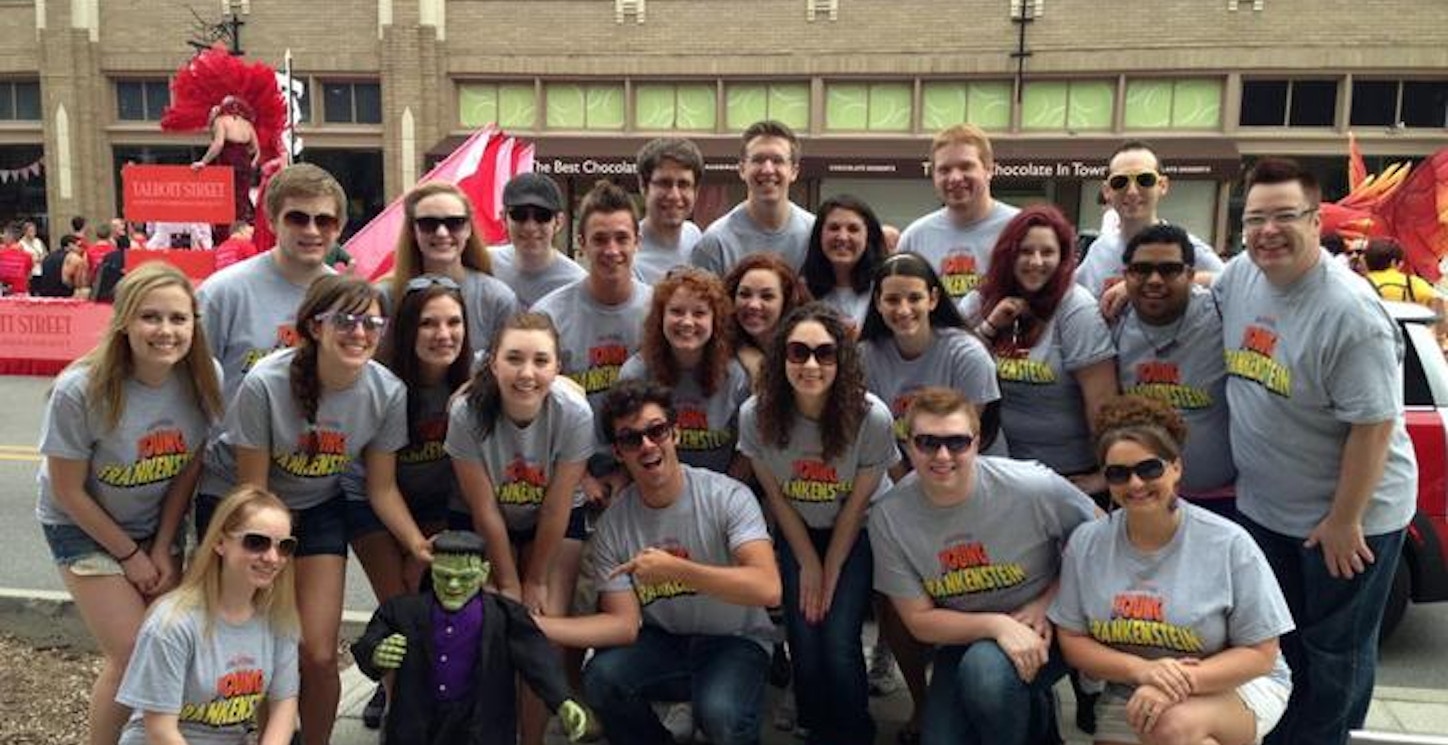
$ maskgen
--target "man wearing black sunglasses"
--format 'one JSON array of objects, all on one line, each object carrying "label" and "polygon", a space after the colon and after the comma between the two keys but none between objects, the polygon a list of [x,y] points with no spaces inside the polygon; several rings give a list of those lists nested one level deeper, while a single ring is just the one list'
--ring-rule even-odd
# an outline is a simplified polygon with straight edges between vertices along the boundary
[{"label": "man wearing black sunglasses", "polygon": [[312,281],[333,271],[325,264],[325,256],[345,225],[347,197],[342,187],[330,173],[312,164],[296,164],[279,171],[268,186],[264,207],[277,236],[275,249],[253,259],[237,263],[211,276],[197,293],[201,309],[201,319],[213,353],[223,366],[226,399],[230,401],[251,365],[274,350],[292,346],[296,340],[295,313]]},{"label": "man wearing black sunglasses", "polygon": [[[1099,298],[1122,279],[1124,268],[1122,257],[1124,247],[1131,238],[1148,227],[1159,223],[1158,205],[1169,189],[1169,178],[1163,174],[1159,159],[1149,145],[1140,141],[1127,141],[1111,155],[1106,178],[1102,182],[1102,194],[1121,219],[1119,231],[1102,235],[1094,242],[1076,270],[1076,281]],[[1209,285],[1211,277],[1221,272],[1224,265],[1211,246],[1193,235],[1194,259],[1191,263],[1197,270],[1195,282]],[[1119,309],[1124,297],[1118,289],[1112,296],[1112,309]]]},{"label": "man wearing black sunglasses", "polygon": [[673,741],[651,709],[652,701],[692,701],[694,718],[712,743],[758,743],[772,628],[765,608],[780,603],[781,582],[767,528],[757,502],[747,487],[720,473],[681,465],[676,450],[675,422],[669,389],[654,383],[627,380],[608,394],[600,419],[616,454],[634,480],[601,517],[591,542],[589,563],[598,587],[600,612],[591,616],[536,619],[545,633],[558,644],[597,649],[584,674],[585,698],[601,718],[609,742],[655,744]]},{"label": "man wearing black sunglasses", "polygon": [[[534,173],[524,173],[516,176],[506,184],[503,194],[504,217],[507,225],[510,244],[489,247],[493,276],[512,288],[523,308],[529,308],[540,298],[558,288],[582,278],[586,273],[578,264],[554,249],[554,239],[563,221],[562,195],[550,176]],[[482,340],[481,345],[491,340]]]},{"label": "man wearing black sunglasses", "polygon": [[1125,287],[1129,306],[1113,325],[1118,378],[1124,392],[1163,400],[1181,412],[1190,429],[1182,459],[1186,469],[1181,484],[1182,494],[1194,500],[1207,499],[1205,507],[1230,513],[1230,503],[1218,498],[1230,496],[1236,473],[1231,456],[1226,395],[1226,366],[1219,347],[1222,331],[1221,316],[1209,290],[1193,284],[1195,244],[1183,228],[1163,223],[1151,226],[1132,236],[1125,249]]}]

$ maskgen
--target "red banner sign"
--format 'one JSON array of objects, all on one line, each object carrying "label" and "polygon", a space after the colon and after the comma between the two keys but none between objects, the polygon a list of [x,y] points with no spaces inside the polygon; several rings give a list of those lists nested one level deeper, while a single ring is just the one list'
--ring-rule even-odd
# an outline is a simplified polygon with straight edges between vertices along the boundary
[{"label": "red banner sign", "polygon": [[234,181],[231,166],[208,166],[194,172],[189,166],[173,165],[128,165],[122,169],[123,193],[123,213],[126,220],[134,222],[193,222],[215,224],[229,224],[235,219]]},{"label": "red banner sign", "polygon": [[0,298],[0,361],[21,360],[43,360],[67,363],[78,358],[94,347],[103,334],[112,313],[111,305],[86,300],[12,297]]},{"label": "red banner sign", "polygon": [[171,264],[179,269],[197,284],[215,272],[216,256],[214,251],[203,250],[133,249],[126,251],[125,264],[126,273],[147,261],[161,261]]}]

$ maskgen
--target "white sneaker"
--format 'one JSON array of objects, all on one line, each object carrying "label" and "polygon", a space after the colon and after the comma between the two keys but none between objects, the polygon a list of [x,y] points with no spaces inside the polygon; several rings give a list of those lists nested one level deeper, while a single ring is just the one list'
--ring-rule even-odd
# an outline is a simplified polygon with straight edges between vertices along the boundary
[{"label": "white sneaker", "polygon": [[902,684],[901,679],[896,670],[896,662],[893,654],[887,645],[882,642],[876,644],[871,650],[868,663],[867,677],[870,696],[887,696],[899,690]]},{"label": "white sneaker", "polygon": [[671,706],[662,721],[663,726],[669,731],[676,743],[690,743],[693,739],[695,730],[691,703],[678,703]]}]

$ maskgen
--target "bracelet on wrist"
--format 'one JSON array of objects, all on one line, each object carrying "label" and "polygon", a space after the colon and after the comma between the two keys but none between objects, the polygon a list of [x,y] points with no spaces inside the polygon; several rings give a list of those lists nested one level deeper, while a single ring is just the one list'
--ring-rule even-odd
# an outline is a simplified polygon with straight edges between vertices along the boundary
[{"label": "bracelet on wrist", "polygon": [[141,551],[141,547],[139,543],[135,543],[132,551],[120,557],[116,557],[116,561],[122,564],[131,559]]}]

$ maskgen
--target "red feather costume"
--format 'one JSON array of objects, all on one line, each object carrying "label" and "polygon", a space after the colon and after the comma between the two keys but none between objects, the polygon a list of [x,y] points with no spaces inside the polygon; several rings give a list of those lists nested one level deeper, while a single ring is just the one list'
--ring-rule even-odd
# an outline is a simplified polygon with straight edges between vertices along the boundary
[{"label": "red feather costume", "polygon": [[1368,174],[1355,140],[1350,137],[1349,194],[1336,202],[1322,204],[1322,233],[1336,232],[1348,239],[1392,237],[1403,247],[1407,262],[1413,271],[1431,281],[1437,281],[1440,275],[1439,261],[1448,254],[1448,148],[1437,150],[1415,168],[1406,163],[1394,163],[1377,175]]}]

